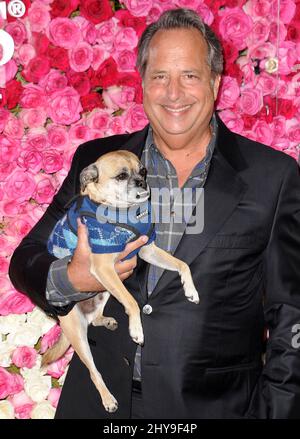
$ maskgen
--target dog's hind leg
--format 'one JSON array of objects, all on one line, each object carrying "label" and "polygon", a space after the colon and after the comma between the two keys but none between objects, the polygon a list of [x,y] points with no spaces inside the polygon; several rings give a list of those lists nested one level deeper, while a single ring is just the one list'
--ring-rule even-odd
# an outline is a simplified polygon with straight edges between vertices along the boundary
[{"label": "dog's hind leg", "polygon": [[[61,327],[63,332],[71,344],[78,356],[88,369],[92,380],[100,394],[103,405],[108,412],[115,412],[118,407],[118,403],[106,386],[101,375],[95,365],[90,349],[87,336],[87,331],[88,321],[86,317],[79,307],[76,304],[71,311],[65,316],[60,316],[59,318]],[[73,329],[77,327],[77,331]]]},{"label": "dog's hind leg", "polygon": [[96,295],[95,297],[79,302],[78,305],[85,315],[89,324],[87,325],[91,324],[94,326],[103,326],[110,330],[116,330],[118,326],[117,321],[112,317],[107,317],[103,316],[103,312],[106,304],[110,296],[110,294],[107,290]]},{"label": "dog's hind leg", "polygon": [[180,275],[185,295],[189,301],[198,304],[200,300],[198,293],[194,285],[191,274],[189,266],[183,261],[171,255],[165,251],[156,246],[153,241],[151,244],[143,246],[139,251],[140,258],[149,263],[164,269],[167,269],[173,271],[178,271],[179,275]]},{"label": "dog's hind leg", "polygon": [[139,307],[136,301],[125,287],[115,271],[114,266],[115,259],[117,258],[118,254],[91,254],[91,266],[90,271],[105,288],[124,306],[126,314],[129,316],[129,331],[132,338],[138,344],[143,345],[144,339]]}]

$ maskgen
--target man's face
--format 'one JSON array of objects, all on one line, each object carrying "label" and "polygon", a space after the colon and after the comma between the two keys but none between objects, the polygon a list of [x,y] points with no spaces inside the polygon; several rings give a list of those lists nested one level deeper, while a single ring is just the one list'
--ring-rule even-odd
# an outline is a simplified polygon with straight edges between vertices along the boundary
[{"label": "man's face", "polygon": [[163,140],[170,139],[178,140],[178,136],[189,141],[197,141],[208,129],[219,85],[219,75],[214,80],[207,62],[207,46],[205,40],[196,29],[174,29],[158,31],[152,39],[149,47],[148,62],[143,82],[144,94],[144,108],[156,135]]}]

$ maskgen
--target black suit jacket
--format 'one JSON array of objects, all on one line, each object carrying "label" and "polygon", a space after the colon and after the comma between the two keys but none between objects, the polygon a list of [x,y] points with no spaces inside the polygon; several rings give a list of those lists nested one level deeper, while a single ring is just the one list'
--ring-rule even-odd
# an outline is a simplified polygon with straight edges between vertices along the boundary
[{"label": "black suit jacket", "polygon": [[[299,170],[295,160],[284,154],[230,132],[219,119],[219,133],[205,189],[205,229],[200,235],[184,235],[174,255],[189,263],[195,284],[202,298],[199,305],[191,304],[184,296],[179,277],[176,272],[165,271],[150,298],[147,297],[146,282],[148,265],[139,259],[135,273],[124,282],[142,308],[148,302],[154,310],[149,316],[142,313],[145,342],[142,352],[143,395],[146,418],[296,418],[300,418],[300,352],[292,343],[295,327],[300,321],[300,187]],[[106,316],[114,316],[120,325],[114,333],[102,327],[90,327],[88,333],[95,362],[109,388],[119,402],[119,410],[113,414],[106,413],[87,371],[74,354],[65,383],[57,412],[57,418],[130,418],[131,383],[136,346],[128,334],[128,318],[120,304],[111,296],[104,311]],[[91,141],[79,147],[74,156],[70,172],[42,218],[16,249],[11,260],[9,276],[15,287],[27,295],[50,315],[66,314],[73,305],[57,310],[45,300],[46,281],[49,265],[55,258],[46,252],[46,241],[56,221],[63,216],[65,203],[79,191],[79,173],[86,166],[108,151],[119,149],[128,149],[140,156],[147,132],[147,128],[139,132]],[[269,328],[270,338],[267,346],[266,365],[262,364],[264,327]]]}]

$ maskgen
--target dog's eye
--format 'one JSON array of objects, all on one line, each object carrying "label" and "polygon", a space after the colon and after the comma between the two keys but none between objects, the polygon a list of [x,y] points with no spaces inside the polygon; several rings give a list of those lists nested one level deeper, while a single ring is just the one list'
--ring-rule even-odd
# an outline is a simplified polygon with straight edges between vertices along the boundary
[{"label": "dog's eye", "polygon": [[147,172],[146,168],[142,168],[139,173],[143,178],[145,178],[147,174]]},{"label": "dog's eye", "polygon": [[126,180],[128,178],[128,174],[124,172],[123,172],[118,175],[116,177],[117,180]]}]

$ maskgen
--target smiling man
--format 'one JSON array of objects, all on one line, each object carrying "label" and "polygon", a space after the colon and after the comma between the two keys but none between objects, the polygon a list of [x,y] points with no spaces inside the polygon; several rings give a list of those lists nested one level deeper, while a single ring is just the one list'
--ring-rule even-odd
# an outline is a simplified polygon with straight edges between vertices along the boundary
[{"label": "smiling man", "polygon": [[[121,304],[111,296],[103,312],[117,320],[119,330],[112,332],[100,327],[90,327],[88,335],[94,360],[119,404],[118,410],[111,415],[105,411],[87,370],[76,355],[72,358],[55,418],[166,419],[230,418],[300,418],[300,358],[298,345],[292,342],[295,325],[300,323],[300,189],[299,169],[295,160],[273,149],[230,132],[214,111],[222,70],[222,53],[220,43],[209,27],[205,25],[195,12],[187,9],[166,11],[157,22],[148,26],[140,40],[137,64],[143,80],[144,106],[150,122],[142,131],[88,142],[76,150],[69,174],[45,214],[16,250],[11,260],[10,277],[16,288],[28,295],[39,306],[52,316],[67,314],[77,301],[90,297],[104,288],[89,273],[89,251],[85,227],[80,226],[77,249],[72,259],[57,260],[47,252],[47,241],[54,225],[66,212],[65,204],[79,191],[79,172],[106,152],[119,149],[130,150],[138,155],[148,170],[148,183],[152,189],[167,189],[169,194],[170,221],[156,223],[156,244],[188,263],[201,300],[199,306],[185,300],[178,274],[151,266],[138,258],[116,263],[116,270],[140,306],[145,342],[143,348],[137,347],[128,334],[128,319]],[[176,208],[185,209],[192,207],[182,199],[177,199],[173,193],[205,188],[204,227],[202,233],[188,234],[189,221],[179,223],[175,221]],[[264,352],[264,334],[267,327],[269,331],[265,365],[262,360]],[[126,254],[143,244],[141,240],[127,245]],[[193,212],[198,212],[197,200],[192,199]],[[161,207],[164,203],[160,200],[151,200]]]}]

